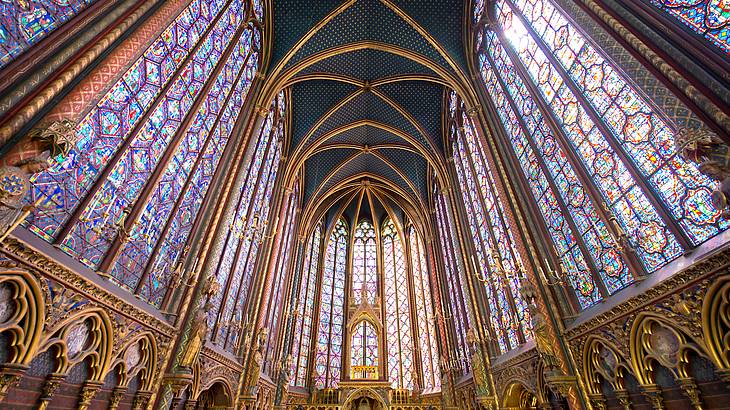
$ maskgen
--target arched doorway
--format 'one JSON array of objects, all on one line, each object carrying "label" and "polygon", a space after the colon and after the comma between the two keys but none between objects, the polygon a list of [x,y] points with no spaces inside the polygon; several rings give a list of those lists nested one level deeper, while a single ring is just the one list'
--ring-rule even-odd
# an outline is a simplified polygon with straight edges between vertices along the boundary
[{"label": "arched doorway", "polygon": [[343,409],[348,410],[385,410],[387,407],[381,396],[373,390],[368,388],[364,388],[352,392],[346,400]]},{"label": "arched doorway", "polygon": [[531,410],[537,408],[537,398],[534,393],[525,388],[521,383],[514,382],[510,384],[505,390],[503,401],[503,408],[506,410]]},{"label": "arched doorway", "polygon": [[232,408],[232,404],[231,395],[227,386],[221,382],[215,382],[207,389],[200,393],[196,409],[201,410],[226,410]]}]

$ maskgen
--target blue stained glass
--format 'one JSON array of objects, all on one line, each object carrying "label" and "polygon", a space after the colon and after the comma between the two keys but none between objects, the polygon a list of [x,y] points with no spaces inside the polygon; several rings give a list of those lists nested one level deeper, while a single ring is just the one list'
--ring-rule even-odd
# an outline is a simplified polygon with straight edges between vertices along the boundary
[{"label": "blue stained glass", "polygon": [[[191,52],[208,26],[213,23],[215,17],[221,10],[225,2],[221,0],[193,0],[150,46],[143,54],[77,126],[78,142],[64,161],[52,165],[49,169],[34,176],[31,181],[33,185],[26,202],[33,203],[42,200],[37,209],[26,221],[28,228],[46,241],[52,241],[112,157],[129,135],[143,114],[150,106],[165,84],[170,81],[175,70],[179,68],[183,59]],[[146,77],[147,72],[154,74],[150,82]],[[138,134],[144,134],[146,129],[142,128]],[[178,36],[186,41],[175,41]],[[157,67],[152,70],[143,67]],[[160,71],[163,78],[157,77]]]},{"label": "blue stained glass", "polygon": [[[131,287],[135,286],[165,227],[165,223],[172,214],[173,208],[185,190],[203,191],[207,188],[210,177],[203,181],[195,174],[200,167],[211,176],[225,148],[236,117],[234,113],[239,111],[250,85],[250,71],[242,69],[250,48],[250,31],[246,31],[217,79],[184,135],[172,158],[156,185],[156,189],[147,201],[143,212],[130,234],[130,240],[126,245],[112,271],[112,276]],[[170,259],[162,266],[156,266],[151,275],[151,281],[147,284],[154,295],[149,301],[153,303],[159,303],[162,289],[160,285],[168,283],[164,276],[159,276],[158,272],[171,272]],[[132,258],[126,254],[136,247],[143,256]],[[195,185],[188,181],[191,174],[197,180]]]},{"label": "blue stained glass", "polygon": [[95,2],[95,0],[69,0],[49,1],[27,0],[0,1],[0,68],[4,67],[33,45],[37,43],[66,22]]},{"label": "blue stained glass", "polygon": [[319,324],[315,357],[315,369],[314,380],[316,388],[336,388],[340,379],[341,363],[341,351],[344,316],[344,289],[347,253],[348,232],[346,223],[340,218],[333,228],[329,238],[324,260],[325,265],[320,288]]}]

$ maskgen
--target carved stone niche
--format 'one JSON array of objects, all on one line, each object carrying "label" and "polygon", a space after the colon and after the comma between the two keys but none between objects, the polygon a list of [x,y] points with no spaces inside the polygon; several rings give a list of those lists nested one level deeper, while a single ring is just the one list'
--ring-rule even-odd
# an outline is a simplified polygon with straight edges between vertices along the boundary
[{"label": "carved stone niche", "polygon": [[77,139],[75,123],[69,120],[62,120],[53,122],[34,129],[17,144],[0,160],[0,235],[2,239],[28,216],[36,206],[48,201],[48,198],[35,198],[36,203],[24,205],[23,201],[26,197],[30,188],[30,178],[35,174],[47,169],[53,161],[62,160],[70,151],[75,144]]}]

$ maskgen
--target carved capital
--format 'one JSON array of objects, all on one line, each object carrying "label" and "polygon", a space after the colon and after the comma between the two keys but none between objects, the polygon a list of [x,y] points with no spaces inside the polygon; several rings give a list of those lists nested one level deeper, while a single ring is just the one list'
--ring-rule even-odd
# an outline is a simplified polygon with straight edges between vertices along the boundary
[{"label": "carved capital", "polygon": [[28,138],[40,143],[40,150],[45,151],[49,151],[51,157],[61,156],[66,157],[75,145],[78,139],[76,131],[76,122],[67,120],[56,121],[46,124],[41,127],[35,128],[28,133]]},{"label": "carved capital", "polygon": [[593,394],[589,395],[589,399],[592,406],[594,410],[607,410],[607,405],[606,398],[602,395],[604,394],[597,393],[599,394]]},{"label": "carved capital", "polygon": [[4,400],[10,388],[15,387],[19,382],[22,376],[28,367],[19,365],[9,364],[4,364],[0,369],[0,403]]},{"label": "carved capital", "polygon": [[698,410],[702,410],[703,408],[702,402],[700,396],[700,392],[696,383],[692,378],[680,378],[678,381],[683,392],[686,397],[688,397],[694,408]]},{"label": "carved capital", "polygon": [[147,408],[152,395],[152,391],[138,391],[135,396],[133,400],[132,407],[133,410],[143,410]]},{"label": "carved capital", "polygon": [[577,381],[576,377],[562,374],[562,373],[555,372],[545,376],[545,380],[549,388],[555,393],[565,398],[569,398],[569,393],[571,388],[575,388],[577,385]]},{"label": "carved capital", "polygon": [[51,373],[46,379],[42,388],[41,393],[39,400],[40,400],[38,408],[40,410],[45,410],[55,394],[62,381],[67,375],[60,373]]},{"label": "carved capital", "polygon": [[118,386],[113,388],[109,399],[109,405],[108,410],[116,410],[118,407],[122,399],[127,388],[125,387]]},{"label": "carved capital", "polygon": [[102,382],[87,381],[82,387],[81,389],[78,406],[78,410],[87,410],[91,403],[91,402],[103,384]]},{"label": "carved capital", "polygon": [[658,385],[653,384],[648,385],[640,385],[642,392],[654,410],[664,410],[663,398],[661,390]]},{"label": "carved capital", "polygon": [[686,160],[697,164],[700,172],[720,183],[720,187],[712,193],[712,203],[716,208],[724,211],[726,218],[728,214],[728,209],[730,202],[730,147],[714,132],[706,127],[700,128],[681,128],[675,136],[675,145],[677,153]]},{"label": "carved capital", "polygon": [[631,410],[631,403],[629,395],[629,391],[621,389],[616,389],[618,390],[615,390],[616,397],[618,401],[623,407],[626,410]]}]

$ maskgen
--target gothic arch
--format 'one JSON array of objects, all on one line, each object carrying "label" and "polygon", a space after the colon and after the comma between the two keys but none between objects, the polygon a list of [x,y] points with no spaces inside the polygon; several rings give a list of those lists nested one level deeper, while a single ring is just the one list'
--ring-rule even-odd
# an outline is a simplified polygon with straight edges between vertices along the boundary
[{"label": "gothic arch", "polygon": [[624,379],[625,372],[634,373],[633,369],[627,361],[625,356],[614,346],[610,343],[598,337],[592,336],[586,341],[583,353],[583,375],[589,394],[601,394],[600,379],[602,378],[611,384],[614,390],[625,390]]},{"label": "gothic arch", "polygon": [[11,334],[10,348],[11,354],[5,365],[11,364],[25,366],[29,364],[37,352],[42,335],[45,319],[45,305],[43,293],[36,277],[27,271],[19,269],[12,269],[2,272],[0,279],[0,332]]},{"label": "gothic arch", "polygon": [[54,348],[57,361],[55,373],[66,373],[71,367],[91,357],[91,374],[88,380],[93,381],[102,381],[110,367],[114,339],[111,321],[106,311],[100,308],[92,307],[81,311],[63,320],[47,331],[35,355]]},{"label": "gothic arch", "polygon": [[135,377],[141,373],[142,384],[139,390],[151,390],[157,363],[157,344],[153,335],[149,332],[145,332],[129,341],[124,344],[110,362],[107,373],[114,370],[117,366],[121,366],[120,379],[119,386],[125,386]]},{"label": "gothic arch", "polygon": [[649,313],[640,313],[634,322],[629,335],[631,364],[634,374],[642,385],[654,384],[654,366],[659,365],[666,368],[678,379],[688,378],[690,353],[693,352],[704,357],[708,356],[703,344],[699,343],[684,330],[677,325],[657,315]]},{"label": "gothic arch", "polygon": [[719,277],[708,291],[704,299],[702,310],[702,322],[703,338],[707,344],[708,354],[710,358],[719,369],[730,369],[730,276],[726,276]]}]

